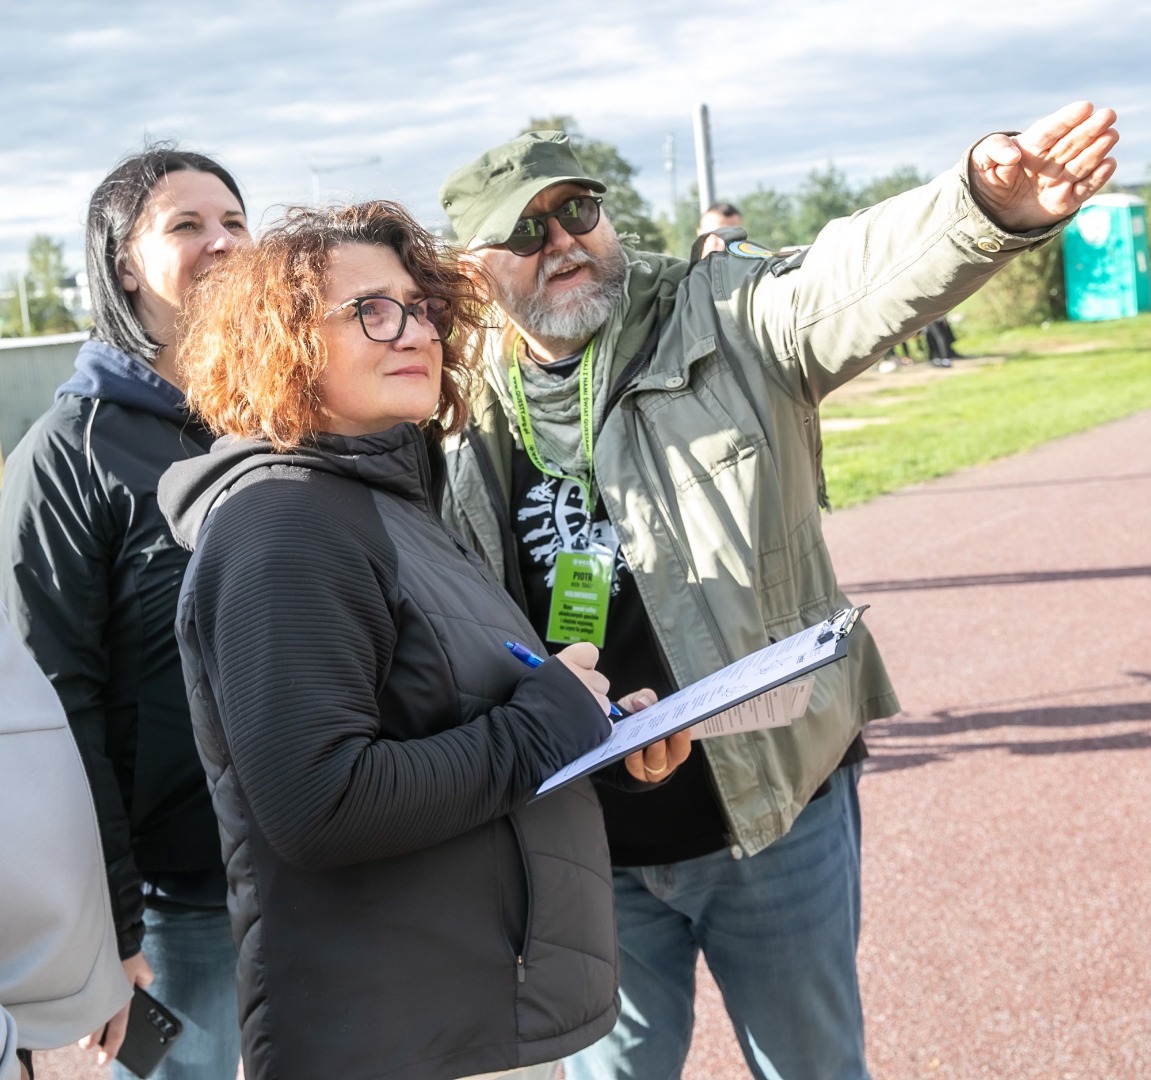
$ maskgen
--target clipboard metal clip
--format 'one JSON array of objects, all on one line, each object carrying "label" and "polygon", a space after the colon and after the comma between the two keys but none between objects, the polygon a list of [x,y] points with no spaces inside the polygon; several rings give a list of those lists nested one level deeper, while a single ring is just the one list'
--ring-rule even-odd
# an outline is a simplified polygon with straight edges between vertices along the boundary
[{"label": "clipboard metal clip", "polygon": [[858,607],[847,609],[840,609],[835,612],[826,620],[823,630],[816,639],[818,644],[824,644],[834,638],[841,640],[850,634],[863,611],[867,609],[870,605],[864,604]]},{"label": "clipboard metal clip", "polygon": [[837,637],[841,639],[845,637],[851,633],[856,623],[861,615],[870,605],[864,604],[850,610],[837,632]]}]

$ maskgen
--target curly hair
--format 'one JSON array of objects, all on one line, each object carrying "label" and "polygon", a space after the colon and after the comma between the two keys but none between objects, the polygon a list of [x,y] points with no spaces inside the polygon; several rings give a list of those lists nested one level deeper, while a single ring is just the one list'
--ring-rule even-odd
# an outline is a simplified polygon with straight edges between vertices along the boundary
[{"label": "curly hair", "polygon": [[397,203],[380,200],[349,206],[316,208],[292,207],[250,247],[236,249],[202,278],[186,297],[178,364],[187,383],[187,402],[214,433],[267,438],[277,450],[288,451],[323,431],[324,414],[318,386],[327,365],[326,345],[319,330],[325,307],[323,291],[332,250],[346,244],[383,245],[393,250],[422,293],[448,301],[452,331],[442,342],[441,392],[434,419],[445,436],[460,431],[468,421],[467,403],[477,370],[479,351],[473,347],[482,330],[483,300],[476,286],[457,268],[453,256]]}]

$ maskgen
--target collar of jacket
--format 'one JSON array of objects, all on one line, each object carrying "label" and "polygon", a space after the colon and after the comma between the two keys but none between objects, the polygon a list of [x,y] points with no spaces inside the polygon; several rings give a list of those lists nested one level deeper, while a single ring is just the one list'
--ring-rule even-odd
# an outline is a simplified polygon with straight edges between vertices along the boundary
[{"label": "collar of jacket", "polygon": [[402,423],[383,432],[355,437],[319,434],[313,442],[279,453],[264,439],[226,437],[216,440],[208,454],[172,465],[161,478],[158,493],[159,504],[179,544],[193,550],[203,524],[218,501],[243,477],[258,469],[288,470],[307,469],[344,476],[422,505],[437,515],[444,482],[444,469],[438,426]]},{"label": "collar of jacket", "polygon": [[612,359],[611,377],[614,384],[621,376],[634,356],[640,351],[654,327],[665,324],[674,307],[678,288],[690,269],[689,263],[679,258],[653,253],[634,251],[624,248],[631,268],[629,276],[623,325]]}]

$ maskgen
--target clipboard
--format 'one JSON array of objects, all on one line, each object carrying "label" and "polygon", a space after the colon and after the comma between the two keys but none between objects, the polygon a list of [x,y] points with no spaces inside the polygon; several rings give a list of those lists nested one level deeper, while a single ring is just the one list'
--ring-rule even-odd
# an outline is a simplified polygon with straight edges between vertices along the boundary
[{"label": "clipboard", "polygon": [[543,782],[534,794],[536,798],[678,731],[705,722],[847,655],[850,635],[868,605],[838,610],[826,620],[755,652],[615,723],[611,734],[603,743],[569,763]]}]

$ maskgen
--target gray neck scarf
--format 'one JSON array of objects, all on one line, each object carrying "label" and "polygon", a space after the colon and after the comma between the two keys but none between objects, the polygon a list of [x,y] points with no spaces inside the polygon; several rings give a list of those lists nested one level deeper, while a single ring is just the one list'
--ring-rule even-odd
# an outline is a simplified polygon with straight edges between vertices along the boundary
[{"label": "gray neck scarf", "polygon": [[[485,351],[485,365],[488,379],[511,421],[517,445],[522,446],[507,374],[514,349],[519,349],[520,368],[532,426],[532,433],[543,461],[554,471],[580,479],[586,478],[589,470],[582,443],[579,410],[579,364],[563,376],[550,374],[528,356],[518,330],[510,323],[501,334],[490,336]],[[593,433],[600,430],[610,390],[611,363],[629,306],[628,283],[635,263],[628,262],[622,299],[592,340]]]}]

